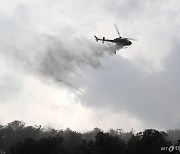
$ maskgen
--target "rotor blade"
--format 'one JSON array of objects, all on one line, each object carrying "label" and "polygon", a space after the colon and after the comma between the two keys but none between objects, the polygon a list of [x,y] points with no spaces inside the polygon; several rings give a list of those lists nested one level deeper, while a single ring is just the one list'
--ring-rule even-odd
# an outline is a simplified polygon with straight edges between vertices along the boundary
[{"label": "rotor blade", "polygon": [[136,41],[137,41],[139,40],[131,38],[127,38],[125,39]]},{"label": "rotor blade", "polygon": [[121,37],[117,26],[115,23],[114,26],[119,36],[120,37]]}]

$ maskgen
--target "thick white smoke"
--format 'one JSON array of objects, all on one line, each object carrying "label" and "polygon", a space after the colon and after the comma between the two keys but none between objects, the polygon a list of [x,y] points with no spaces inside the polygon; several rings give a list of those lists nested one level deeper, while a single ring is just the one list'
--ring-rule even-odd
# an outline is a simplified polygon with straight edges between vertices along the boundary
[{"label": "thick white smoke", "polygon": [[[106,55],[113,54],[112,47],[108,46],[98,46],[95,42],[92,34],[92,41],[85,38],[72,37],[66,36],[65,32],[59,33],[56,34],[56,28],[54,29],[50,26],[54,24],[55,27],[59,26],[59,28],[64,29],[71,29],[68,26],[50,21],[47,25],[44,25],[47,21],[43,18],[37,21],[38,17],[44,16],[41,14],[35,16],[33,8],[29,7],[25,5],[17,5],[12,16],[0,19],[0,54],[10,63],[15,66],[15,69],[20,69],[29,73],[31,73],[43,79],[49,79],[54,81],[63,83],[68,86],[72,87],[76,87],[73,83],[73,77],[77,74],[79,69],[84,69],[88,67],[97,68],[101,68],[100,58]],[[43,31],[45,28],[46,32]],[[41,30],[39,25],[41,25]],[[91,42],[94,41],[94,43]]]}]

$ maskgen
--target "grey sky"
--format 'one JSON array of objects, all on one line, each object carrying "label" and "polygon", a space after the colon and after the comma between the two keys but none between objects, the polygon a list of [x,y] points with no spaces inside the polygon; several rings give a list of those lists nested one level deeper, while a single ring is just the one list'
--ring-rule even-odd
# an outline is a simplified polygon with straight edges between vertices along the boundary
[{"label": "grey sky", "polygon": [[[46,0],[45,1],[39,0],[32,1],[26,0],[9,0],[0,2],[0,81],[0,109],[1,115],[0,122],[5,123],[11,120],[21,119],[30,123],[54,124],[63,127],[69,127],[79,130],[88,130],[97,126],[107,129],[120,127],[127,130],[131,129],[133,126],[135,130],[147,128],[167,129],[179,127],[179,119],[180,85],[179,81],[180,73],[178,67],[180,62],[179,53],[180,2],[176,0],[169,1],[165,0],[153,1],[128,0],[112,1],[108,0],[92,1],[87,1],[79,0],[75,1],[69,0],[54,1]],[[108,44],[96,43],[93,37],[94,34],[101,37],[114,38],[118,36],[113,26],[115,23],[118,25],[121,35],[127,37],[137,38],[139,40],[135,42],[129,48],[120,50],[116,56],[112,54],[113,46]],[[84,123],[83,127],[79,123]]]}]

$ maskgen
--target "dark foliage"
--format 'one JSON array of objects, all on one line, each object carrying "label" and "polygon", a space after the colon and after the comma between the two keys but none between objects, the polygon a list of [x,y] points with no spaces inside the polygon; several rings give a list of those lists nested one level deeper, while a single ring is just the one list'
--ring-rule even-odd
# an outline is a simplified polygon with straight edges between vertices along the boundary
[{"label": "dark foliage", "polygon": [[141,154],[147,153],[145,154],[155,154],[168,153],[168,151],[161,151],[161,148],[159,147],[167,147],[171,145],[171,142],[166,141],[165,138],[168,135],[164,132],[160,132],[156,130],[150,129],[148,129],[143,132],[137,133],[137,134],[132,136],[127,143],[126,153],[128,154],[132,154],[136,153]]},{"label": "dark foliage", "polygon": [[92,131],[83,133],[79,133],[70,129],[63,130],[59,130],[51,129],[45,130],[39,126],[27,126],[21,121],[14,121],[4,126],[0,125],[0,153],[4,153],[1,151],[5,151],[8,154],[145,154],[154,154],[169,153],[169,150],[161,150],[161,147],[169,147],[172,143],[169,141],[167,141],[167,134],[164,132],[151,129],[148,129],[142,132],[135,134],[133,132],[125,133],[120,129],[115,130],[110,128],[109,132],[104,132],[98,128],[96,128]]},{"label": "dark foliage", "polygon": [[26,140],[22,143],[18,143],[15,147],[10,149],[12,154],[43,154],[59,154],[63,152],[64,152],[63,145],[63,141],[62,137],[57,136],[55,137],[45,137],[37,141],[33,140],[35,139],[30,138],[24,139]]}]

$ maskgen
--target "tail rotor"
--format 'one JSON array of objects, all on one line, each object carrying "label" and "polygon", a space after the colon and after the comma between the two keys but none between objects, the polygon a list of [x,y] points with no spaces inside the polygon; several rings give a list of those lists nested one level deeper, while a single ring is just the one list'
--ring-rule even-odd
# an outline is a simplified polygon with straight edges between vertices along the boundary
[{"label": "tail rotor", "polygon": [[97,42],[99,40],[97,36],[94,35],[94,36]]}]

